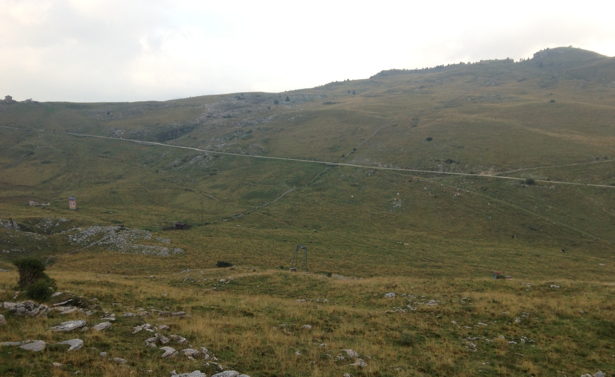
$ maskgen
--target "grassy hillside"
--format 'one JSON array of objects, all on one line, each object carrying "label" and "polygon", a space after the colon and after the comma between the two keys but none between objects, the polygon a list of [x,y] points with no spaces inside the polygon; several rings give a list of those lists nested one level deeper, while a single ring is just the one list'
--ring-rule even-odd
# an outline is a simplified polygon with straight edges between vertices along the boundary
[{"label": "grassy hillside", "polygon": [[[255,376],[322,376],[350,374],[364,376],[477,375],[576,375],[615,368],[607,339],[613,336],[611,309],[615,232],[615,60],[584,50],[561,48],[541,51],[528,61],[486,61],[420,70],[385,70],[366,80],[335,82],[320,87],[281,93],[241,93],[157,102],[117,103],[0,103],[0,268],[12,270],[9,261],[24,255],[53,256],[51,271],[61,289],[99,298],[107,311],[118,301],[126,310],[150,306],[189,311],[193,322],[172,321],[172,325],[195,339],[207,339],[224,362]],[[133,321],[118,321],[119,333],[91,337],[88,352],[63,359],[69,368],[51,372],[45,367],[60,355],[47,350],[31,370],[24,367],[24,352],[0,375],[66,375],[92,363],[91,375],[127,375],[150,369],[165,377],[172,369],[199,368],[193,363],[171,365],[124,337]],[[152,233],[144,245],[173,245],[184,252],[164,257],[138,254],[71,242],[66,234],[92,226],[113,226]],[[45,337],[44,327],[58,318],[32,326],[11,317],[8,339]],[[125,370],[95,356],[118,340],[125,353],[138,355]],[[339,349],[354,348],[370,357],[367,368],[354,368],[334,359]],[[310,273],[287,273],[296,244],[308,246]],[[3,300],[11,298],[15,272],[0,272]],[[515,328],[515,318],[530,312],[531,326],[523,329]],[[390,290],[419,297],[388,300],[381,296]],[[236,271],[213,268],[220,260],[238,264]],[[189,230],[163,230],[177,221],[193,225]],[[295,300],[327,298],[328,304],[308,302],[309,311]],[[503,271],[514,280],[490,280],[492,271]],[[79,210],[69,211],[66,197],[77,196]],[[238,155],[201,152],[172,146],[185,146]],[[29,201],[50,202],[48,207],[29,207]],[[300,332],[303,323],[314,324],[314,332]],[[292,158],[303,161],[263,159],[248,156]],[[0,356],[10,361],[12,353],[0,347]],[[533,339],[532,345],[519,345],[521,336]],[[155,145],[136,144],[125,139],[162,143]],[[19,225],[19,232],[7,225],[10,217]],[[395,310],[418,304],[417,312]],[[321,351],[319,343],[326,343],[336,351]],[[229,277],[232,283],[219,284],[217,279]],[[442,304],[424,306],[431,298]]]}]

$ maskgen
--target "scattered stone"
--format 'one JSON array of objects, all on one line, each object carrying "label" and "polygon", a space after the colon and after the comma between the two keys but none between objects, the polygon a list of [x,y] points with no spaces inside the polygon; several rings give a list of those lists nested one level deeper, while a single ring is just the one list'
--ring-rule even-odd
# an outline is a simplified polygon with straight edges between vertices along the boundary
[{"label": "scattered stone", "polygon": [[135,326],[133,329],[133,330],[132,334],[136,334],[142,331],[154,332],[154,329],[152,325],[148,323],[144,323],[146,324]]},{"label": "scattered stone", "polygon": [[2,342],[1,341],[0,346],[19,346],[23,344],[25,342],[6,341],[8,342]]},{"label": "scattered stone", "polygon": [[341,351],[345,352],[348,357],[353,358],[358,358],[360,356],[359,353],[351,349],[344,349]]},{"label": "scattered stone", "polygon": [[98,331],[102,331],[107,329],[111,327],[112,326],[111,322],[107,322],[109,321],[105,322],[102,322],[92,327],[93,330]]},{"label": "scattered stone", "polygon": [[36,340],[32,341],[28,341],[18,347],[22,349],[34,352],[39,352],[44,350],[46,346],[45,342],[41,340]]},{"label": "scattered stone", "polygon": [[66,332],[81,328],[85,326],[86,325],[86,321],[82,320],[74,320],[70,321],[67,321],[55,326],[51,327],[50,330],[58,332]]},{"label": "scattered stone", "polygon": [[57,343],[60,344],[69,345],[68,351],[72,351],[81,349],[83,347],[84,343],[84,341],[80,339],[72,339],[64,341]]},{"label": "scattered stone", "polygon": [[127,362],[127,360],[122,358],[116,357],[115,357],[111,359],[113,360],[113,361],[119,364],[126,364]]},{"label": "scattered stone", "polygon": [[58,362],[53,362],[52,365],[54,367],[59,368],[63,366],[64,365]]},{"label": "scattered stone", "polygon": [[396,293],[394,292],[389,292],[384,294],[384,298],[394,298],[396,297]]},{"label": "scattered stone", "polygon": [[606,376],[604,372],[600,371],[597,372],[592,375],[588,374],[587,374],[583,376],[596,377],[604,377]]},{"label": "scattered stone", "polygon": [[53,304],[54,307],[62,306],[66,306],[66,304],[68,304],[74,300],[72,298],[58,303]]},{"label": "scattered stone", "polygon": [[354,363],[348,365],[355,366],[361,368],[363,368],[367,366],[367,364],[363,359],[357,358]]},{"label": "scattered stone", "polygon": [[305,323],[302,327],[302,329],[310,330],[312,329],[312,325],[306,324]]},{"label": "scattered stone", "polygon": [[172,356],[176,354],[177,352],[173,347],[165,346],[163,347],[161,347],[159,348],[165,352],[160,356],[163,358],[171,357]]},{"label": "scattered stone", "polygon": [[72,306],[57,306],[53,308],[53,309],[64,315],[67,314],[73,313],[79,310],[79,308]]},{"label": "scattered stone", "polygon": [[[201,347],[201,349],[200,351],[203,356],[203,359],[208,360],[217,360],[217,358],[205,347]],[[220,371],[222,369],[221,367]]]},{"label": "scattered stone", "polygon": [[555,284],[551,284],[550,287],[550,288],[555,289],[559,289],[560,287],[560,286]]},{"label": "scattered stone", "polygon": [[200,352],[198,350],[190,348],[188,348],[180,351],[183,355],[192,360],[193,360],[200,355]]},{"label": "scattered stone", "polygon": [[105,321],[109,321],[113,322],[117,320],[116,319],[115,314],[111,313],[101,318],[101,320]]},{"label": "scattered stone", "polygon": [[108,353],[103,351],[104,352],[100,352],[99,355],[101,357],[106,358],[108,355]]},{"label": "scattered stone", "polygon": [[7,322],[5,318],[1,313],[0,315],[0,326],[6,325]]},{"label": "scattered stone", "polygon": [[180,317],[185,317],[186,315],[187,314],[183,311],[179,311],[177,312],[173,312],[172,311],[171,316]]},{"label": "scattered stone", "polygon": [[187,343],[187,339],[181,336],[174,334],[173,334],[169,336],[170,340],[178,344],[183,344]]},{"label": "scattered stone", "polygon": [[241,374],[239,372],[232,370],[227,370],[213,375],[210,377],[237,377]]},{"label": "scattered stone", "polygon": [[154,336],[147,339],[145,341],[146,346],[154,347],[155,348],[158,343],[164,345],[164,344],[168,344],[171,340],[167,337],[158,333],[157,332]]},{"label": "scattered stone", "polygon": [[344,373],[343,376],[344,377],[352,377],[352,375],[348,373]]},{"label": "scattered stone", "polygon": [[178,374],[174,371],[171,372],[171,377],[208,377],[203,373],[199,371],[201,370],[195,370],[195,371],[188,373],[182,373]]},{"label": "scattered stone", "polygon": [[159,330],[167,330],[171,328],[167,325],[158,325],[156,328]]}]

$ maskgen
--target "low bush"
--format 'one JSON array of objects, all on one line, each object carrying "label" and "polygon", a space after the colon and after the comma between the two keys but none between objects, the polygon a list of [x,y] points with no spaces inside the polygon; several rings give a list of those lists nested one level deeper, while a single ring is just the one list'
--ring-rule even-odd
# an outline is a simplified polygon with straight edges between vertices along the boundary
[{"label": "low bush", "polygon": [[223,268],[224,267],[232,267],[233,265],[232,263],[224,261],[217,261],[216,266],[217,267]]}]

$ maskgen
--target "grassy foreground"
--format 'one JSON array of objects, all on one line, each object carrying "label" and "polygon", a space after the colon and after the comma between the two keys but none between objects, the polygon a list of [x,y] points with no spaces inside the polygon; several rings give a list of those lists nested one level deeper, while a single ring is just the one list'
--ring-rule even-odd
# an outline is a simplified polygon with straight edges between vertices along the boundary
[{"label": "grassy foreground", "polygon": [[[0,376],[139,376],[143,375],[166,376],[173,370],[185,372],[204,368],[202,361],[192,361],[179,354],[167,360],[161,358],[162,351],[145,347],[144,340],[152,334],[131,335],[132,327],[144,323],[170,325],[170,333],[185,336],[192,345],[205,346],[218,357],[222,366],[255,376],[342,376],[345,372],[355,376],[492,376],[496,375],[577,376],[583,373],[615,370],[615,358],[612,340],[615,335],[614,286],[612,282],[555,279],[551,280],[522,279],[381,277],[359,278],[245,267],[197,269],[151,275],[130,275],[81,272],[63,268],[61,259],[49,272],[62,290],[98,300],[101,310],[92,315],[52,313],[48,318],[26,318],[7,315],[8,325],[2,328],[2,340],[42,339],[49,343],[80,337],[86,344],[81,350],[69,352],[58,346],[48,346],[45,351],[35,354],[12,347],[0,348]],[[103,311],[116,313],[117,319],[111,328],[102,332],[52,333],[48,327],[70,319],[86,319],[89,326],[99,323]],[[188,312],[187,318],[158,317],[152,314],[141,317],[121,317],[122,313],[153,309]],[[15,272],[2,272],[0,276],[0,299],[11,299],[17,276]],[[351,366],[352,359],[339,360],[345,349],[354,349],[366,363],[365,367]],[[122,357],[129,362],[119,366],[111,357]],[[91,254],[90,263],[97,264],[97,258]],[[109,354],[108,359],[98,356],[103,351]],[[384,297],[388,292],[394,292],[396,297]]]}]

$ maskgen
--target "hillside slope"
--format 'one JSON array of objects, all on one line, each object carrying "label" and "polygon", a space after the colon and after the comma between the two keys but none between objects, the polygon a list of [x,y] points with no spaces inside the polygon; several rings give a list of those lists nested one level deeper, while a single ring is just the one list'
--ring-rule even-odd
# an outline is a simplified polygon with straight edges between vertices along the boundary
[{"label": "hillside slope", "polygon": [[[28,219],[66,217],[83,224],[118,224],[156,231],[178,220],[194,225],[192,229],[169,236],[197,263],[209,264],[220,258],[273,267],[287,264],[295,244],[304,243],[314,250],[313,262],[321,270],[356,274],[405,273],[482,274],[502,266],[518,274],[573,275],[579,271],[602,274],[594,258],[611,261],[615,232],[615,59],[582,50],[560,48],[541,51],[527,61],[500,60],[425,69],[384,71],[366,80],[335,82],[316,88],[279,93],[242,93],[156,102],[83,104],[71,103],[21,103],[0,105],[0,218]],[[132,143],[120,139],[133,139],[233,153],[363,165],[356,167],[251,158]],[[80,210],[71,212],[66,207],[66,197],[77,196]],[[0,230],[0,249],[8,250],[10,230]],[[51,202],[48,208],[27,207],[28,200]],[[428,170],[434,172],[384,171],[369,167]],[[482,176],[443,175],[436,172],[470,173]],[[72,133],[113,137],[109,139],[76,136]],[[562,262],[562,249],[575,251]],[[504,180],[486,175],[516,177],[521,180]],[[563,183],[593,184],[613,187],[596,187]],[[60,240],[56,251],[67,250]],[[354,258],[362,263],[347,263]]]}]

